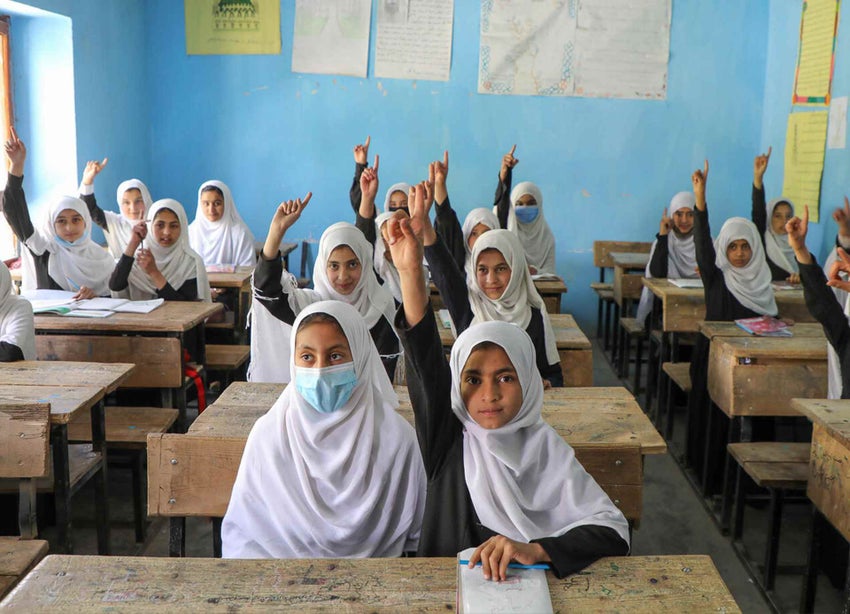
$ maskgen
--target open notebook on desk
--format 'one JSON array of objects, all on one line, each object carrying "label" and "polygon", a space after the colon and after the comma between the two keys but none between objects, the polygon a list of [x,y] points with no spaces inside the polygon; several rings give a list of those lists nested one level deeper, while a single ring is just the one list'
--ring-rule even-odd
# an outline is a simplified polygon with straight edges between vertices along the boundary
[{"label": "open notebook on desk", "polygon": [[74,292],[51,290],[35,290],[23,293],[24,297],[31,301],[34,314],[49,314],[79,317],[107,317],[115,312],[148,314],[164,303],[164,298],[142,301],[134,301],[103,297],[84,300],[74,300]]}]

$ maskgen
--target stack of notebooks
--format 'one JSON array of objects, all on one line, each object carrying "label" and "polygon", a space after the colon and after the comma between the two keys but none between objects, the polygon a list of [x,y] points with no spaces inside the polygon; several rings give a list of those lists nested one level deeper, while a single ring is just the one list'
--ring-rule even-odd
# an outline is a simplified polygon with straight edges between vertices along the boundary
[{"label": "stack of notebooks", "polygon": [[152,311],[164,303],[164,299],[158,299],[142,301],[131,301],[126,299],[98,298],[83,300],[74,300],[75,293],[63,291],[45,290],[24,291],[23,296],[31,302],[34,314],[43,314],[93,318],[99,318],[108,317],[117,312],[146,314]]},{"label": "stack of notebooks", "polygon": [[458,553],[457,611],[463,614],[501,612],[499,613],[514,612],[526,614],[535,613],[549,613],[553,611],[546,573],[549,568],[547,564],[530,565],[510,564],[505,582],[484,579],[481,563],[471,569],[467,566],[469,559],[476,549],[470,548]]}]

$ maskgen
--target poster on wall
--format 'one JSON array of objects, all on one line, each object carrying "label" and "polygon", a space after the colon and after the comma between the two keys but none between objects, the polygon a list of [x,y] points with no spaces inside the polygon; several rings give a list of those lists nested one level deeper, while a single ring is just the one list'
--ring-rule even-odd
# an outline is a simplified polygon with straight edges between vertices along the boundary
[{"label": "poster on wall", "polygon": [[346,75],[360,77],[367,77],[371,10],[371,0],[296,0],[291,68],[293,72]]},{"label": "poster on wall", "polygon": [[789,115],[786,135],[784,179],[782,194],[793,202],[796,208],[795,214],[799,215],[806,204],[809,208],[810,221],[817,223],[819,219],[819,207],[821,180],[823,172],[827,127],[828,112],[824,111],[793,113]]},{"label": "poster on wall", "polygon": [[804,0],[800,28],[800,39],[793,96],[793,104],[828,105],[834,68],[834,56],[840,5],[839,0]]},{"label": "poster on wall", "polygon": [[375,70],[375,77],[448,81],[450,75],[453,21],[453,0],[378,0]]},{"label": "poster on wall", "polygon": [[281,50],[280,19],[280,0],[184,0],[186,31],[186,51],[188,55],[235,54],[279,54]]},{"label": "poster on wall", "polygon": [[665,99],[666,92],[672,0],[554,0],[547,2],[532,0],[484,0],[481,5],[479,72],[478,92],[487,94],[604,97],[641,99]]}]

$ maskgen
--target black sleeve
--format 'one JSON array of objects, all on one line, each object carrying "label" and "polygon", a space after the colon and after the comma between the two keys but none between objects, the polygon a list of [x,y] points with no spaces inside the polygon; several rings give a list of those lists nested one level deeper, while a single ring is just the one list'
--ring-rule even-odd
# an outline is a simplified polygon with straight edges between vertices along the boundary
[{"label": "black sleeve", "polygon": [[696,260],[707,296],[708,289],[723,279],[722,273],[715,264],[716,254],[711,236],[707,209],[703,211],[694,209],[694,237]]},{"label": "black sleeve", "polygon": [[752,187],[752,210],[751,215],[752,221],[756,226],[764,244],[764,237],[767,227],[766,200],[764,189],[756,188],[754,184]]},{"label": "black sleeve", "polygon": [[363,234],[366,239],[374,246],[377,239],[377,230],[375,220],[376,216],[369,218],[365,218],[360,215],[359,210],[356,213],[355,225]]},{"label": "black sleeve", "polygon": [[356,214],[359,210],[362,193],[359,184],[360,178],[363,172],[368,166],[368,164],[362,164],[356,163],[355,169],[355,173],[349,193],[351,206]]},{"label": "black sleeve", "polygon": [[812,264],[805,264],[799,263],[799,270],[807,308],[812,315],[822,326],[826,338],[840,356],[850,341],[850,325],[840,305],[830,287],[826,285],[827,279],[822,269],[812,255]]},{"label": "black sleeve", "polygon": [[199,299],[198,286],[196,277],[185,281],[179,289],[175,290],[171,284],[167,282],[163,288],[157,290],[157,296],[166,300],[173,301],[195,301]]},{"label": "black sleeve", "polygon": [[[563,371],[562,371],[560,362],[552,364],[545,364],[541,365],[538,356],[538,368],[540,371],[541,375],[544,379],[548,380],[553,388],[557,388],[564,387]],[[545,354],[542,355],[545,359]]]},{"label": "black sleeve", "polygon": [[532,307],[532,316],[526,331],[529,335],[535,347],[536,365],[542,378],[548,380],[553,387],[563,387],[564,383],[563,372],[561,368],[560,360],[554,364],[549,364],[545,332],[542,314],[539,309]]},{"label": "black sleeve", "polygon": [[607,526],[595,525],[581,525],[560,536],[532,540],[532,543],[539,543],[549,556],[553,572],[557,578],[563,578],[588,566],[600,558],[607,556],[626,556],[629,551],[629,546],[616,531]]},{"label": "black sleeve", "polygon": [[20,347],[8,342],[2,341],[0,344],[0,362],[12,362],[24,360],[24,356]]},{"label": "black sleeve", "polygon": [[464,275],[452,258],[443,242],[439,240],[432,245],[425,247],[425,254],[432,278],[440,293],[442,299],[454,323],[458,335],[462,332],[471,324],[473,316],[469,300],[468,289]]},{"label": "black sleeve", "polygon": [[668,274],[668,264],[669,248],[668,235],[656,234],[656,242],[649,265],[650,274],[655,278],[667,278]]},{"label": "black sleeve", "polygon": [[436,212],[435,219],[435,229],[439,239],[443,241],[460,270],[465,271],[466,254],[462,229],[456,213],[452,207],[448,195],[445,201],[435,205]]},{"label": "black sleeve", "polygon": [[506,177],[504,182],[499,178],[496,190],[494,203],[497,208],[497,216],[501,229],[507,229],[508,214],[510,209],[510,196],[512,181],[512,169],[507,169]]},{"label": "black sleeve", "polygon": [[98,205],[94,193],[87,195],[80,195],[80,199],[84,201],[87,207],[93,222],[103,229],[105,231],[107,231],[107,224],[106,217],[103,210]]},{"label": "black sleeve", "polygon": [[8,174],[6,187],[0,196],[0,206],[9,225],[19,240],[24,243],[35,231],[30,216],[22,183],[24,177]]},{"label": "black sleeve", "polygon": [[259,301],[278,319],[290,325],[294,323],[296,316],[289,303],[288,297],[283,291],[281,279],[284,270],[279,252],[275,259],[269,260],[261,253],[254,271],[254,286],[257,291],[254,298]]},{"label": "black sleeve", "polygon": [[122,254],[115,267],[109,281],[109,288],[111,291],[118,292],[125,290],[128,286],[128,280],[130,272],[134,262],[134,258],[126,255]]},{"label": "black sleeve", "polygon": [[403,304],[397,311],[395,325],[405,353],[406,379],[411,402],[414,413],[416,430],[426,472],[429,479],[438,474],[455,439],[461,435],[462,425],[451,410],[451,373],[440,338],[433,310],[427,309],[424,318],[413,327],[407,327]]}]

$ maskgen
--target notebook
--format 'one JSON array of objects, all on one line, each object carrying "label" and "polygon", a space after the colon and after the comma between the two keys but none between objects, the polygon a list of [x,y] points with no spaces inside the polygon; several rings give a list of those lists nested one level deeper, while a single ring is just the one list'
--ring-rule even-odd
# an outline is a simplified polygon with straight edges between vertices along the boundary
[{"label": "notebook", "polygon": [[669,282],[678,287],[683,288],[702,289],[704,286],[701,278],[696,278],[692,279],[688,278],[684,278],[682,279],[668,279]]},{"label": "notebook", "polygon": [[793,333],[789,326],[780,320],[771,316],[761,316],[758,317],[735,320],[736,325],[753,335],[761,336],[784,337],[792,337]]},{"label": "notebook", "polygon": [[[501,582],[484,579],[481,565],[470,569],[467,564],[458,564],[457,599],[457,610],[462,614],[500,612],[516,612],[524,614],[537,613],[552,613],[553,609],[545,569],[519,569],[509,568],[506,580]],[[458,561],[466,561],[475,552],[473,547],[458,553]]]}]

